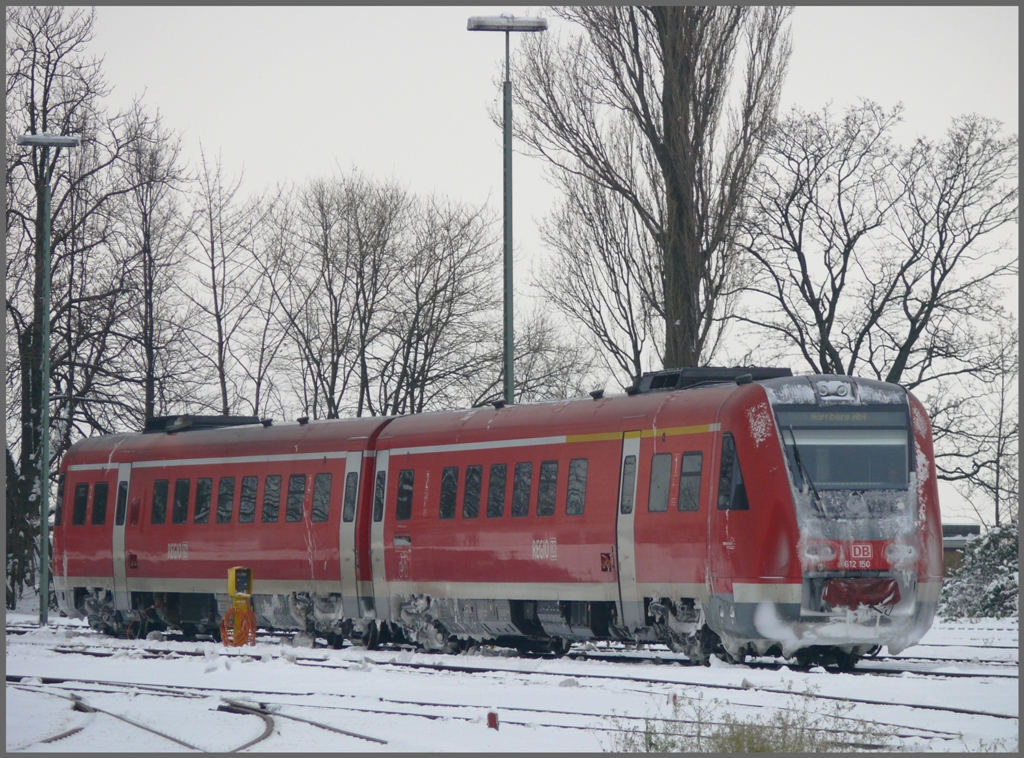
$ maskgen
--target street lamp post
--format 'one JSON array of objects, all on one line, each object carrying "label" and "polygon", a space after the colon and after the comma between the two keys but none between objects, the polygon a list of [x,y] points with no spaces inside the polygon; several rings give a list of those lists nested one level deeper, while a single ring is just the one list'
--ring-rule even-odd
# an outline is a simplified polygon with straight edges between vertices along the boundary
[{"label": "street lamp post", "polygon": [[42,302],[41,369],[40,434],[41,442],[40,465],[40,557],[39,612],[40,626],[46,626],[48,619],[49,559],[49,474],[50,460],[49,437],[50,331],[51,191],[48,154],[49,148],[76,147],[80,146],[80,137],[43,133],[20,135],[17,139],[17,144],[41,148],[43,173],[45,178],[42,201],[43,228],[42,233]]},{"label": "street lamp post", "polygon": [[513,294],[512,225],[512,106],[509,55],[509,32],[540,32],[547,29],[547,19],[509,16],[492,17],[470,17],[467,26],[468,31],[497,31],[505,33],[505,79],[503,85],[504,104],[503,113],[504,154],[504,352],[505,384],[504,389],[505,403],[511,405],[514,401],[514,349]]}]

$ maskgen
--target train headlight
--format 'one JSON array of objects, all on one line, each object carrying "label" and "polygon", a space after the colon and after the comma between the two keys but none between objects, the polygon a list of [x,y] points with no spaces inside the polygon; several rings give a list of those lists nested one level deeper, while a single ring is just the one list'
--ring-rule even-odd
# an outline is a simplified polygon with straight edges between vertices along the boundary
[{"label": "train headlight", "polygon": [[887,546],[885,550],[885,557],[888,562],[893,563],[901,563],[915,560],[917,557],[917,549],[911,545],[892,543]]},{"label": "train headlight", "polygon": [[806,559],[813,562],[828,562],[834,560],[837,556],[837,551],[834,545],[830,543],[816,543],[806,545],[804,549],[804,554]]}]

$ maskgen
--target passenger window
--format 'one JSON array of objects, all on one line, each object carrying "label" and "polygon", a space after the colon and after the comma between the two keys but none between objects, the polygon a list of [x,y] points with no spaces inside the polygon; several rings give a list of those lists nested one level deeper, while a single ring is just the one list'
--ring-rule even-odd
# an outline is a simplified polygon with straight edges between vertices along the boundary
[{"label": "passenger window", "polygon": [[506,483],[507,468],[506,464],[492,464],[490,468],[487,508],[487,518],[503,517]]},{"label": "passenger window", "polygon": [[749,506],[745,486],[740,469],[740,465],[734,439],[731,433],[724,433],[723,438],[718,497],[718,510],[748,510]]},{"label": "passenger window", "polygon": [[516,464],[513,486],[512,505],[511,516],[516,517],[523,517],[528,516],[532,484],[532,462],[521,462]]},{"label": "passenger window", "polygon": [[698,511],[699,503],[702,467],[702,452],[688,452],[683,455],[681,469],[678,511]]},{"label": "passenger window", "polygon": [[65,473],[60,473],[58,477],[58,485],[57,498],[54,519],[55,526],[59,526],[61,523],[63,506],[63,502],[65,483]]},{"label": "passenger window", "polygon": [[668,505],[672,463],[672,453],[663,453],[652,456],[648,506],[649,512],[667,512]]},{"label": "passenger window", "polygon": [[232,518],[235,481],[235,477],[221,477],[219,481],[218,494],[218,500],[216,518],[216,523],[230,523]]},{"label": "passenger window", "polygon": [[396,507],[396,520],[401,521],[406,521],[411,518],[414,478],[414,470],[406,469],[399,472]]},{"label": "passenger window", "polygon": [[359,474],[354,471],[347,474],[344,496],[343,511],[343,522],[354,522],[358,485]]},{"label": "passenger window", "polygon": [[383,518],[384,508],[384,501],[386,485],[386,471],[378,471],[376,475],[373,514],[373,522],[381,522]]},{"label": "passenger window", "polygon": [[88,483],[81,483],[76,485],[74,498],[72,518],[72,525],[84,525],[86,521],[86,517],[88,500],[88,493],[89,487]]},{"label": "passenger window", "polygon": [[567,515],[580,515],[584,513],[588,463],[588,459],[573,459],[570,461],[567,492],[566,509]]},{"label": "passenger window", "polygon": [[176,479],[172,515],[172,523],[178,524],[187,522],[187,510],[190,493],[190,478]]},{"label": "passenger window", "polygon": [[267,475],[265,478],[264,488],[263,507],[261,518],[262,523],[274,523],[278,521],[282,486],[282,477],[279,475]]},{"label": "passenger window", "polygon": [[554,514],[557,487],[558,461],[545,461],[541,463],[538,493],[537,516],[549,516]]},{"label": "passenger window", "polygon": [[190,492],[190,479],[178,479],[176,481],[174,501],[172,507],[172,524],[183,524],[187,522],[187,510]]},{"label": "passenger window", "polygon": [[445,467],[442,473],[440,499],[440,510],[439,514],[441,519],[455,519],[457,497],[458,481],[458,467]]},{"label": "passenger window", "polygon": [[[169,481],[161,479],[154,482],[151,518],[151,524],[161,524],[165,523],[166,517],[166,511],[169,488]],[[133,522],[135,519],[135,507],[133,504]]]},{"label": "passenger window", "polygon": [[292,474],[289,479],[286,510],[286,522],[301,522],[303,518],[305,489],[306,485],[306,474]]},{"label": "passenger window", "polygon": [[103,525],[105,521],[107,507],[108,491],[108,482],[97,482],[94,487],[94,499],[91,523],[94,525]]},{"label": "passenger window", "polygon": [[212,498],[212,478],[206,477],[197,479],[196,498],[194,508],[193,522],[199,524],[204,524],[209,522]]},{"label": "passenger window", "polygon": [[330,496],[332,481],[332,473],[319,473],[315,475],[311,520],[314,522],[326,522],[329,516]]},{"label": "passenger window", "polygon": [[125,521],[128,489],[128,481],[120,481],[118,487],[118,491],[115,516],[115,524],[119,526],[123,525]]},{"label": "passenger window", "polygon": [[620,512],[623,514],[630,514],[633,510],[633,503],[635,486],[636,464],[636,455],[629,455],[624,459],[620,499]]},{"label": "passenger window", "polygon": [[239,523],[251,523],[255,521],[256,500],[257,496],[258,476],[247,476],[242,478],[241,492],[239,508]]},{"label": "passenger window", "polygon": [[478,517],[482,488],[482,471],[483,467],[479,465],[473,465],[466,468],[463,508],[463,518],[470,519],[474,519]]}]

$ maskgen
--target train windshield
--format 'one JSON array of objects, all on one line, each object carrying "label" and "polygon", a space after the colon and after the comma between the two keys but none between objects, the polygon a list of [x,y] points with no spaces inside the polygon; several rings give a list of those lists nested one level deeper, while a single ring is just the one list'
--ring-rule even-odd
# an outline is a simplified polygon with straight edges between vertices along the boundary
[{"label": "train windshield", "polygon": [[776,418],[786,450],[793,481],[799,489],[832,490],[907,490],[910,456],[908,415],[905,409],[856,408],[828,410],[776,410]]}]

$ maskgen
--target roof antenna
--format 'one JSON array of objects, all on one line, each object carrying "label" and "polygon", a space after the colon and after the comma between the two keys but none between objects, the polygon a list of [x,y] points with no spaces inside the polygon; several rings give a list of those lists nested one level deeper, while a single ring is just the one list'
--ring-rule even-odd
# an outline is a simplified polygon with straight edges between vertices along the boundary
[{"label": "roof antenna", "polygon": [[602,398],[604,394],[604,388],[600,388],[592,391],[588,394],[595,400],[598,400]]}]

